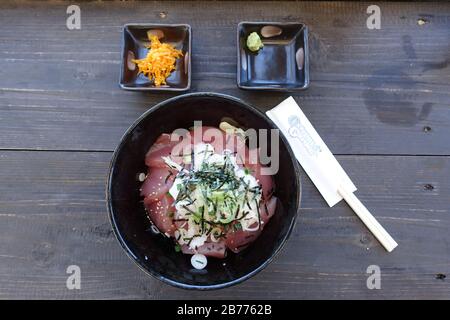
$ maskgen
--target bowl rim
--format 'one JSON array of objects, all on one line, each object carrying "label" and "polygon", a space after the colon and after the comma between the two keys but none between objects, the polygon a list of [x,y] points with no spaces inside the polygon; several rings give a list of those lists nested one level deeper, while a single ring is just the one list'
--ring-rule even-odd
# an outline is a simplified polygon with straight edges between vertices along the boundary
[{"label": "bowl rim", "polygon": [[[309,29],[307,24],[303,22],[291,22],[257,21],[240,21],[237,26],[237,40],[236,44],[237,52],[237,65],[236,82],[238,88],[244,90],[267,91],[290,92],[296,92],[308,89],[310,85],[309,58],[309,46],[308,42],[309,34]],[[241,58],[241,47],[240,38],[241,40],[240,31],[246,25],[266,25],[283,26],[300,25],[298,32],[303,32],[304,50],[305,59],[304,64],[304,72],[305,78],[303,86],[288,87],[284,85],[276,86],[265,85],[259,86],[246,85],[241,82],[242,63]]]},{"label": "bowl rim", "polygon": [[[119,87],[124,90],[131,91],[143,91],[166,92],[182,92],[190,90],[191,86],[191,69],[192,61],[191,63],[192,49],[192,29],[189,24],[179,23],[175,24],[153,23],[127,23],[122,26],[121,49],[121,58],[119,80]],[[124,70],[126,63],[124,58],[125,54],[125,33],[129,27],[136,28],[146,28],[159,27],[182,28],[186,28],[188,37],[188,70],[187,74],[188,78],[188,84],[184,87],[135,87],[127,86],[123,81],[124,74]]]},{"label": "bowl rim", "polygon": [[167,99],[156,104],[141,115],[135,121],[125,132],[120,139],[119,143],[115,149],[112,156],[106,181],[106,203],[109,221],[113,230],[115,237],[128,256],[144,273],[153,277],[165,283],[178,288],[194,290],[212,290],[224,288],[232,286],[242,282],[252,277],[267,267],[283,249],[295,226],[300,206],[302,190],[300,176],[300,167],[289,144],[280,129],[279,136],[285,145],[292,161],[295,173],[296,205],[296,212],[291,220],[287,231],[282,239],[280,244],[266,260],[253,270],[242,276],[236,279],[218,284],[208,285],[202,285],[188,284],[170,279],[154,271],[147,268],[133,252],[129,247],[120,232],[114,214],[114,210],[112,204],[111,190],[112,186],[112,178],[117,158],[125,143],[126,139],[139,124],[148,116],[157,110],[175,101],[186,98],[193,97],[215,97],[236,102],[250,111],[262,117],[275,128],[277,128],[274,122],[261,111],[240,99],[229,95],[211,92],[198,92],[194,93],[189,93],[180,95]]}]

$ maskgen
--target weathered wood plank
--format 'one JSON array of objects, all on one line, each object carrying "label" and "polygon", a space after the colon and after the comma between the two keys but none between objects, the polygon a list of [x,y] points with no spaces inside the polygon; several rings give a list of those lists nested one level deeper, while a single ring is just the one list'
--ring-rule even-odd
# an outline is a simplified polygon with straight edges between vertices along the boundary
[{"label": "weathered wood plank", "polygon": [[[382,30],[367,30],[365,9],[369,3],[351,2],[261,2],[256,3],[232,2],[215,2],[207,5],[203,2],[146,2],[82,3],[82,30],[70,31],[65,28],[66,3],[25,1],[15,2],[3,1],[0,6],[0,149],[113,150],[119,138],[132,121],[150,106],[172,95],[169,94],[140,94],[121,91],[117,85],[119,72],[121,27],[126,22],[189,23],[193,26],[193,91],[216,91],[242,97],[264,111],[281,101],[286,94],[244,92],[236,88],[235,73],[236,65],[235,33],[237,22],[244,20],[302,21],[310,25],[311,89],[294,95],[334,153],[341,154],[430,154],[449,155],[450,87],[450,3],[382,3]],[[416,19],[423,17],[428,22],[420,27]]]},{"label": "weathered wood plank", "polygon": [[[399,242],[399,247],[388,255],[373,238],[345,204],[341,203],[329,210],[309,180],[304,175],[302,208],[296,228],[282,253],[269,268],[247,282],[229,289],[205,293],[184,291],[170,287],[144,275],[126,256],[113,236],[107,217],[104,200],[104,182],[111,153],[105,152],[55,152],[1,151],[0,156],[0,249],[0,298],[250,298],[276,299],[288,298],[450,298],[449,281],[436,279],[436,273],[450,273],[450,214],[450,187],[447,180],[450,175],[450,157],[442,156],[411,157],[407,156],[340,156],[339,160],[359,188],[358,196]],[[82,272],[82,290],[68,291],[65,286],[66,268],[72,264],[80,265]],[[380,265],[382,273],[381,290],[367,290],[366,285],[366,267],[372,264]]]}]

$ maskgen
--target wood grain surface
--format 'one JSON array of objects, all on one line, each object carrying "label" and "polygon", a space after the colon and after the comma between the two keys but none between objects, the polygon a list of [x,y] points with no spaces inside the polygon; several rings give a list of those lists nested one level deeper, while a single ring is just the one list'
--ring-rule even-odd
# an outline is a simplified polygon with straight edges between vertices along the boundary
[{"label": "wood grain surface", "polygon": [[[247,298],[278,299],[285,298],[450,299],[449,278],[450,269],[450,3],[379,3],[382,13],[381,30],[368,30],[366,24],[368,2],[207,2],[173,1],[129,2],[80,2],[82,29],[70,31],[65,26],[69,1],[1,1],[0,8],[0,299],[23,298],[27,299],[188,298]],[[303,196],[296,228],[282,253],[270,266],[255,277],[232,288],[204,293],[175,289],[145,275],[125,254],[114,237],[107,216],[104,196],[105,180],[112,152],[127,127],[150,106],[174,95],[127,92],[118,88],[122,25],[130,22],[188,23],[193,27],[192,91],[215,91],[240,97],[265,111],[289,96],[281,93],[243,91],[236,88],[236,23],[243,21],[301,21],[310,27],[311,88],[293,96],[358,187],[357,195],[400,244],[392,254],[387,254],[343,202],[330,209],[308,178],[303,174]],[[68,290],[66,268],[72,264],[80,265],[82,272],[82,290]],[[368,290],[366,269],[371,264],[379,265],[382,271],[381,290]],[[424,19],[425,24],[419,26],[418,19]]]}]

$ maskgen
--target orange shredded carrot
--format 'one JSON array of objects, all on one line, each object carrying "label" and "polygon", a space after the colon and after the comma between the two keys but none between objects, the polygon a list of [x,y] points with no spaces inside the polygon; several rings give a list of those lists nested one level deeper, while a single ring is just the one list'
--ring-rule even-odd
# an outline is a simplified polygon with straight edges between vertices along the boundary
[{"label": "orange shredded carrot", "polygon": [[159,86],[166,83],[167,78],[175,68],[176,60],[184,54],[181,51],[176,49],[171,45],[166,43],[161,43],[157,36],[153,35],[148,37],[151,42],[147,56],[143,59],[134,59],[132,60],[138,67],[140,73],[149,78],[150,81],[153,81],[155,86]]}]

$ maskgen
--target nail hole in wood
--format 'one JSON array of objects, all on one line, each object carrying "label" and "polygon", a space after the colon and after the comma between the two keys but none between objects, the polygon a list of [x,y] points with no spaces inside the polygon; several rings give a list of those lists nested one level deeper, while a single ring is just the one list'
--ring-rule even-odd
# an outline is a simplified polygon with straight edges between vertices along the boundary
[{"label": "nail hole in wood", "polygon": [[424,132],[430,132],[432,130],[431,127],[427,126],[424,126],[423,129]]},{"label": "nail hole in wood", "polygon": [[446,275],[441,273],[437,273],[439,274],[436,274],[435,278],[439,280],[444,280],[446,277]]},{"label": "nail hole in wood", "polygon": [[362,234],[360,240],[361,244],[367,245],[368,244],[371,242],[371,237],[367,234]]},{"label": "nail hole in wood", "polygon": [[425,184],[424,187],[425,190],[433,190],[434,188],[434,186],[430,184]]}]

